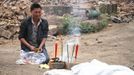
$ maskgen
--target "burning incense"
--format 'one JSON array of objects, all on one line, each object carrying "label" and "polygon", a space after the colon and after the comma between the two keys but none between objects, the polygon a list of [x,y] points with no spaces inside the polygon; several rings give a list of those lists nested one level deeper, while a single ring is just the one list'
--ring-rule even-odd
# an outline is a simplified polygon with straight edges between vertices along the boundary
[{"label": "burning incense", "polygon": [[61,61],[63,58],[63,41],[61,37]]},{"label": "burning incense", "polygon": [[58,43],[56,41],[55,46],[55,57],[56,59],[57,55]]},{"label": "burning incense", "polygon": [[74,43],[73,47],[71,59],[71,63],[73,59],[73,55],[75,50],[75,45]]},{"label": "burning incense", "polygon": [[60,44],[61,48],[60,46],[61,50],[60,49],[61,52],[61,61],[63,58],[63,41],[61,33],[59,32]]},{"label": "burning incense", "polygon": [[67,43],[67,54],[68,64],[69,62],[69,48],[68,50],[69,46]]}]

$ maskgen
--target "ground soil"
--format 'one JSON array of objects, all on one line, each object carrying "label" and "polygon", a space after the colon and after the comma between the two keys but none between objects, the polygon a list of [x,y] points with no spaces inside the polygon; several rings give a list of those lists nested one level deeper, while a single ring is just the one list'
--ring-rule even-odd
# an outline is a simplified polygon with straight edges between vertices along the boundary
[{"label": "ground soil", "polygon": [[[81,35],[80,46],[80,48],[78,56],[77,63],[80,63],[89,61],[89,62],[94,59],[96,59],[109,64],[120,65],[122,65],[133,68],[132,67],[134,64],[134,58],[133,60],[134,54],[134,21],[130,23],[125,23],[115,24],[113,23],[108,27],[101,31],[96,33],[84,34]],[[0,75],[43,75],[43,73],[47,70],[41,69],[40,70],[39,65],[29,65],[31,64],[23,65],[18,65],[15,63],[18,58],[19,60],[19,55],[20,45],[18,40],[5,40],[1,39],[0,42]],[[53,48],[54,39],[48,38],[48,40],[46,44],[47,49],[50,55],[51,55]],[[66,35],[65,38],[68,38]]]}]

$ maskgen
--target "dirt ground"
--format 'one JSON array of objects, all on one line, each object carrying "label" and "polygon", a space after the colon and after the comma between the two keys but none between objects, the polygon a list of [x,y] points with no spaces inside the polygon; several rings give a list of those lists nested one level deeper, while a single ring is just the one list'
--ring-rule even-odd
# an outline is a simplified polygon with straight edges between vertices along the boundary
[{"label": "dirt ground", "polygon": [[[81,35],[81,39],[80,41],[81,43],[77,61],[78,63],[90,61],[94,59],[97,59],[103,62],[110,64],[119,65],[123,65],[128,67],[132,67],[134,64],[134,27],[134,21],[130,23],[112,24],[110,26],[103,30],[99,32],[95,33]],[[47,70],[43,70],[39,68],[39,65],[19,65],[15,64],[15,62],[18,58],[19,60],[19,53],[20,45],[18,40],[12,40],[14,41],[8,40],[2,40],[1,38],[0,43],[0,75],[43,75],[43,73]],[[48,39],[47,43],[46,44],[49,54],[51,54],[53,49],[53,39]]]}]

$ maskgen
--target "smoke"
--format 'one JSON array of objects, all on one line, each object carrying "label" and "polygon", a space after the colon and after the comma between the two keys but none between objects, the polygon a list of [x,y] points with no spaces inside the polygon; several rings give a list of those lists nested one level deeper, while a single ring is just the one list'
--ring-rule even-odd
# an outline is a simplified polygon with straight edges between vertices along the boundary
[{"label": "smoke", "polygon": [[62,61],[68,62],[69,63],[73,63],[75,59],[73,58],[75,57],[76,45],[80,45],[80,37],[81,35],[79,25],[80,27],[80,20],[77,18],[72,18],[68,20],[70,21],[69,24],[69,31],[68,32],[69,36],[65,44],[64,43],[63,52],[63,57]]}]

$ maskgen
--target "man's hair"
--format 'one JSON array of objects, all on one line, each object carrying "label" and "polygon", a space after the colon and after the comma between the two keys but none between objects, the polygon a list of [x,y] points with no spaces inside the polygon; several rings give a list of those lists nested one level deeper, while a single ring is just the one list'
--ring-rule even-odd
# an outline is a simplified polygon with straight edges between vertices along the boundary
[{"label": "man's hair", "polygon": [[42,9],[42,7],[37,3],[33,3],[30,8],[30,11],[35,10],[33,9],[38,8]]}]

